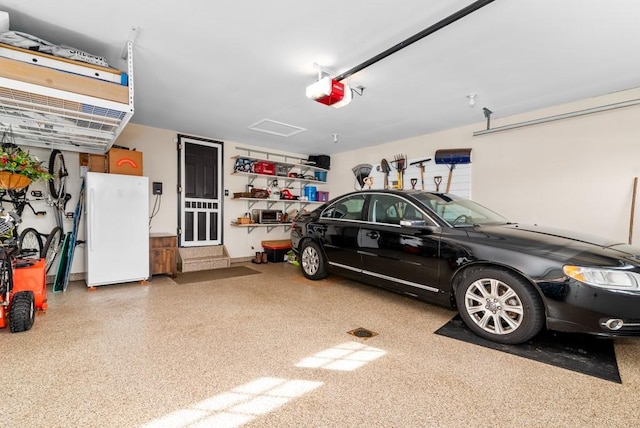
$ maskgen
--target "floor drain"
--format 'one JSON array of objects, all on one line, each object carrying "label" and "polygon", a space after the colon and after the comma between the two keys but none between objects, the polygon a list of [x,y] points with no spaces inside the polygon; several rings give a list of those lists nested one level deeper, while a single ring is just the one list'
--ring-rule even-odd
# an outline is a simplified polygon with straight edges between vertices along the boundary
[{"label": "floor drain", "polygon": [[348,332],[348,334],[350,334],[358,338],[367,339],[375,336],[379,334],[377,333],[364,328],[358,328]]}]

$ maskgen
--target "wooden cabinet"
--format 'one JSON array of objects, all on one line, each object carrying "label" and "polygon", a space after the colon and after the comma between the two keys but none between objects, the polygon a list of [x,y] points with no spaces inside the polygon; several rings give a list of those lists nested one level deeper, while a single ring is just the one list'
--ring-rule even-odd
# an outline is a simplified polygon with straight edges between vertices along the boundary
[{"label": "wooden cabinet", "polygon": [[149,237],[149,245],[150,265],[149,269],[150,275],[161,274],[169,274],[173,277],[175,277],[177,273],[177,236],[175,235],[159,233],[151,233]]}]

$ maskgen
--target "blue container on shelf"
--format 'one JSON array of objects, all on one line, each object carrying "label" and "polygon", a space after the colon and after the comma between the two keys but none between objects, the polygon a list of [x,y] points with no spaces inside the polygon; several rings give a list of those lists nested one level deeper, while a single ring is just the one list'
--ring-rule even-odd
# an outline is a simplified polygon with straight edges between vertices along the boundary
[{"label": "blue container on shelf", "polygon": [[304,196],[306,197],[308,201],[316,201],[317,194],[316,187],[314,186],[305,186],[304,191]]},{"label": "blue container on shelf", "polygon": [[315,178],[319,181],[326,182],[327,174],[327,172],[325,171],[316,171],[315,174]]}]

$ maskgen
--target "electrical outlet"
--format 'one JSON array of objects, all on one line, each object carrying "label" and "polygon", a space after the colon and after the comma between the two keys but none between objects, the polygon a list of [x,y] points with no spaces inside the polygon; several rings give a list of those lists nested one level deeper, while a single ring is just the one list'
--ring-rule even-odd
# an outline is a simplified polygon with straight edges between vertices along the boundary
[{"label": "electrical outlet", "polygon": [[153,194],[156,195],[162,195],[162,182],[153,182],[152,184]]}]

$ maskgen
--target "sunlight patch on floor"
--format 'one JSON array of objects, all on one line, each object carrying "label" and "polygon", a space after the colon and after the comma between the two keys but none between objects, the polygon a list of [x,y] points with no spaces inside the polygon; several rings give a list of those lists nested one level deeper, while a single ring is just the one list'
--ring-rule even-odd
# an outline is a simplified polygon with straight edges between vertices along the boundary
[{"label": "sunlight patch on floor", "polygon": [[384,350],[354,342],[347,342],[319,352],[310,357],[305,358],[295,365],[296,367],[307,368],[321,368],[331,370],[352,371],[386,354]]},{"label": "sunlight patch on floor", "polygon": [[292,380],[264,377],[238,387],[230,391],[219,394],[194,404],[187,409],[181,409],[146,424],[140,428],[203,428],[207,427],[226,428],[236,428],[249,422],[258,416],[268,413],[296,398],[321,386],[322,382],[302,380]]}]

